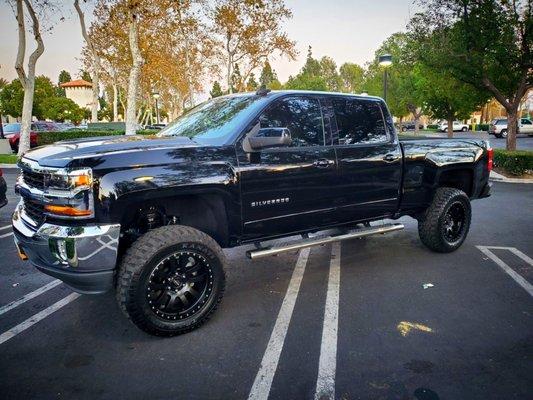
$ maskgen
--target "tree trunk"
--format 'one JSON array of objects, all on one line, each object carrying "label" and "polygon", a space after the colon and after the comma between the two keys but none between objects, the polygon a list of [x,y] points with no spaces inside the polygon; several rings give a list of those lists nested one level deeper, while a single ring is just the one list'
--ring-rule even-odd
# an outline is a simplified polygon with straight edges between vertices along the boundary
[{"label": "tree trunk", "polygon": [[415,133],[416,135],[419,134],[419,120],[420,116],[419,114],[415,114],[414,117],[415,129]]},{"label": "tree trunk", "polygon": [[448,138],[453,138],[453,124],[454,118],[452,117],[448,117],[447,122],[448,123],[447,130],[447,134]]},{"label": "tree trunk", "polygon": [[91,122],[98,122],[98,115],[97,115],[99,103],[99,79],[100,63],[100,59],[87,33],[86,26],[84,18],[84,14],[81,9],[79,5],[79,0],[75,0],[74,5],[79,17],[81,27],[82,35],[87,44],[88,47],[91,54],[91,63],[93,75],[92,78],[92,91],[91,114]]},{"label": "tree trunk", "polygon": [[129,32],[128,34],[129,38],[129,43],[133,61],[129,75],[127,101],[126,118],[126,135],[135,135],[137,130],[136,103],[140,72],[143,61],[138,42],[138,27],[137,16],[133,11],[130,13]]},{"label": "tree trunk", "polygon": [[507,128],[506,149],[512,151],[516,150],[516,136],[518,132],[518,109],[513,109],[511,110],[507,110],[507,121],[508,123]]},{"label": "tree trunk", "polygon": [[113,83],[113,122],[119,121],[118,120],[118,89],[116,83]]},{"label": "tree trunk", "polygon": [[[18,27],[19,40],[15,68],[24,91],[22,115],[18,154],[20,157],[30,149],[30,135],[32,118],[35,78],[35,69],[38,58],[44,53],[44,44],[41,36],[39,23],[34,8],[29,0],[17,0],[16,7],[16,16]],[[28,74],[25,73],[23,65],[24,61],[26,44],[24,16],[23,9],[23,3],[25,4],[32,21],[32,29],[35,40],[37,43],[37,47],[29,57],[28,62]]]}]

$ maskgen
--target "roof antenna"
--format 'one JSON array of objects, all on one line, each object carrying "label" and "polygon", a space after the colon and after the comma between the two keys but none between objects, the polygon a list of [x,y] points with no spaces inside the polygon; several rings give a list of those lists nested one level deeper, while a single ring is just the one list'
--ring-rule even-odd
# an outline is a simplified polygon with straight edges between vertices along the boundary
[{"label": "roof antenna", "polygon": [[265,85],[263,85],[256,91],[256,95],[261,96],[266,96],[270,91],[271,93],[271,89],[267,89]]}]

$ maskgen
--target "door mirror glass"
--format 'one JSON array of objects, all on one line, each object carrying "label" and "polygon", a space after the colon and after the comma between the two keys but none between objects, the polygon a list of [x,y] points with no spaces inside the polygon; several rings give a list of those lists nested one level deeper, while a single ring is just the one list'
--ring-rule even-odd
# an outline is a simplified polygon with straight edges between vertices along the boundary
[{"label": "door mirror glass", "polygon": [[259,150],[267,148],[276,147],[281,147],[290,146],[292,141],[291,136],[290,130],[286,128],[268,127],[270,128],[262,128],[258,130],[256,134],[248,137],[249,144],[252,150]]}]

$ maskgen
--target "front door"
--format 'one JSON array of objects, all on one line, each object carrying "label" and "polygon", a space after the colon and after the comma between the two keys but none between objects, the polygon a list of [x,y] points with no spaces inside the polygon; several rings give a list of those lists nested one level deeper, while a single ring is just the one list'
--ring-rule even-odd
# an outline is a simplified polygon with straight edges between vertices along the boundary
[{"label": "front door", "polygon": [[400,146],[392,131],[393,127],[387,110],[381,101],[373,99],[367,99],[344,96],[332,97],[326,101],[327,106],[332,112],[335,117],[332,124],[332,138],[337,153],[338,171],[336,188],[339,218],[343,218],[344,222],[378,218],[392,215],[397,211],[401,184],[402,155]]},{"label": "front door", "polygon": [[336,173],[336,165],[335,152],[329,141],[329,133],[324,128],[320,96],[306,95],[292,95],[274,101],[258,118],[261,128],[287,128],[291,136],[291,144],[281,147],[263,149],[255,152],[245,152],[240,142],[237,147],[242,198],[243,230],[245,240],[251,240],[255,238],[279,236],[323,226],[332,222],[334,194],[332,190]]}]

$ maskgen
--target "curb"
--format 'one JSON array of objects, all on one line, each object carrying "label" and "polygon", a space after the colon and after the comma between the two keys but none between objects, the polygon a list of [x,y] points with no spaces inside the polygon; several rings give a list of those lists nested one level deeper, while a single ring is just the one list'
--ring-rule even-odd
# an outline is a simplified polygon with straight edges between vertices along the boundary
[{"label": "curb", "polygon": [[0,168],[5,169],[16,169],[19,167],[15,164],[0,164]]},{"label": "curb", "polygon": [[533,179],[510,178],[508,178],[494,171],[490,171],[490,179],[491,181],[508,183],[512,183],[529,184],[533,183]]}]

